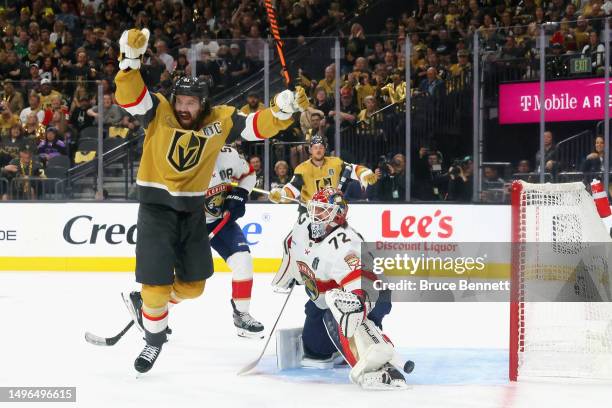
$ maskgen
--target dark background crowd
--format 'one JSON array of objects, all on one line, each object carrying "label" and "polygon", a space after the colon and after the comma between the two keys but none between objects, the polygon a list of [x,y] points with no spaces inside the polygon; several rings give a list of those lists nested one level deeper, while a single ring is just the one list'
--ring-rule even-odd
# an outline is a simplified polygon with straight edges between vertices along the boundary
[{"label": "dark background crowd", "polygon": [[[590,75],[603,75],[603,18],[612,11],[612,0],[430,0],[377,2],[388,7],[372,11],[372,2],[352,0],[281,0],[276,2],[282,35],[290,40],[287,47],[317,47],[312,37],[339,37],[342,49],[340,72],[340,112],[335,109],[336,68],[331,58],[297,60],[293,68],[297,83],[307,88],[313,107],[300,115],[294,126],[276,139],[271,150],[272,185],[287,183],[295,166],[308,158],[308,142],[315,133],[326,137],[330,154],[335,152],[335,118],[340,117],[343,159],[368,166],[379,174],[380,182],[366,191],[351,189],[352,199],[398,201],[405,200],[406,149],[403,143],[403,104],[408,90],[413,100],[413,144],[409,158],[413,199],[471,201],[473,166],[471,151],[471,99],[464,103],[471,90],[474,33],[478,33],[484,60],[485,81],[526,80],[536,77],[538,28],[544,23],[547,35],[546,79],[569,77],[569,57],[579,55],[589,59]],[[0,79],[2,83],[0,107],[0,166],[4,180],[43,176],[49,167],[74,166],[93,158],[83,145],[89,130],[102,121],[106,138],[138,136],[141,126],[115,104],[113,78],[117,71],[118,39],[123,30],[135,26],[152,30],[142,72],[149,89],[169,96],[174,79],[184,75],[197,75],[209,79],[214,95],[241,94],[243,98],[234,104],[247,114],[264,107],[261,89],[241,87],[252,77],[260,76],[268,33],[263,1],[255,0],[155,0],[36,0],[14,1],[0,9]],[[491,200],[498,200],[513,173],[527,174],[537,170],[536,144],[532,143],[505,160],[512,162],[512,169],[493,165],[483,167],[483,182],[492,187]],[[600,171],[604,146],[593,140],[593,153],[581,160],[580,171]],[[259,184],[263,184],[262,148],[245,144],[238,146],[258,172]],[[555,137],[550,131],[545,154],[547,171],[560,172],[565,164],[556,156]],[[405,61],[405,41],[410,42],[411,60]],[[103,101],[97,101],[97,84],[103,84]],[[97,114],[99,102],[105,107],[103,117]],[[410,67],[409,85],[405,80],[407,63]],[[21,196],[35,195],[23,188]],[[379,18],[367,18],[374,11]]]}]

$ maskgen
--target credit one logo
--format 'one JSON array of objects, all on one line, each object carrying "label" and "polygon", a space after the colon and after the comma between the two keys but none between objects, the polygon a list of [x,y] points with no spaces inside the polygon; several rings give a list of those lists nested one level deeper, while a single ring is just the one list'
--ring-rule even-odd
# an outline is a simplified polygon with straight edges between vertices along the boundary
[{"label": "credit one logo", "polygon": [[136,244],[136,225],[127,226],[120,224],[98,224],[93,221],[93,217],[86,215],[79,215],[69,220],[66,224],[63,230],[63,236],[64,240],[71,244],[79,245],[86,244],[95,244],[100,240],[106,241],[108,244],[115,245],[125,242],[132,245]]},{"label": "credit one logo", "polygon": [[[137,228],[136,224],[129,226],[121,224],[100,224],[93,221],[93,217],[86,215],[79,215],[70,219],[66,224],[63,230],[63,237],[65,241],[73,245],[94,244],[101,242],[105,242],[112,245],[116,245],[124,243],[135,245],[137,238]],[[248,223],[242,229],[248,245],[253,246],[260,242],[257,238],[262,234],[263,230],[262,225],[258,223]],[[2,231],[0,231],[0,239],[2,236]]]},{"label": "credit one logo", "polygon": [[415,236],[422,238],[427,238],[433,236],[440,238],[449,238],[453,235],[452,216],[445,215],[438,209],[433,214],[418,217],[413,215],[408,215],[397,219],[394,224],[392,219],[390,210],[383,211],[382,216],[382,236],[385,238],[396,238],[400,236],[407,238]]}]

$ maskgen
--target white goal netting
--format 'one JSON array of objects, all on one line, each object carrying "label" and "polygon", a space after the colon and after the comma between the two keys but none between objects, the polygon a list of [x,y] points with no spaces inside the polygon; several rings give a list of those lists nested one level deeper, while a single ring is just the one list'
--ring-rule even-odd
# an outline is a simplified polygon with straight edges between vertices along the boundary
[{"label": "white goal netting", "polygon": [[531,184],[518,181],[513,187],[512,217],[513,245],[512,267],[513,301],[511,305],[510,362],[510,377],[568,377],[612,379],[612,312],[611,275],[608,265],[612,241],[598,214],[592,199],[582,183],[552,184]]}]

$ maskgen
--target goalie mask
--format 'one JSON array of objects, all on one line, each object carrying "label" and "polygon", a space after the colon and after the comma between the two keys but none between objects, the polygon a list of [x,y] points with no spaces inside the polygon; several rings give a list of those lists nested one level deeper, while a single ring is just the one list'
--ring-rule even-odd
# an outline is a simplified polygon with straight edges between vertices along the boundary
[{"label": "goalie mask", "polygon": [[311,223],[311,234],[313,239],[321,239],[337,227],[345,224],[348,211],[348,204],[340,190],[334,188],[328,187],[317,192],[308,203],[307,209]]},{"label": "goalie mask", "polygon": [[210,110],[209,97],[209,85],[207,81],[199,79],[195,77],[181,77],[176,82],[172,90],[171,99],[171,104],[179,120],[176,109],[176,96],[181,95],[198,97],[200,107],[199,115],[195,118],[195,125],[199,127],[203,126],[203,120],[208,114]]}]

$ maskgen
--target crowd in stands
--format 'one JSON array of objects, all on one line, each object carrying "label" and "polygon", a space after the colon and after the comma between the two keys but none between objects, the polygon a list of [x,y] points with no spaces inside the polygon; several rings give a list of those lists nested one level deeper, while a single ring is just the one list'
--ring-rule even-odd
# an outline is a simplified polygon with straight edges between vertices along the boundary
[{"label": "crowd in stands", "polygon": [[[340,34],[344,53],[340,68],[340,113],[334,110],[335,68],[333,64],[311,73],[300,71],[300,84],[307,89],[313,103],[313,109],[302,114],[300,125],[287,140],[307,143],[312,134],[322,134],[328,139],[329,150],[334,151],[335,115],[341,116],[341,130],[352,137],[343,143],[341,153],[346,160],[374,167],[386,184],[400,187],[386,187],[362,192],[359,199],[404,201],[403,159],[404,147],[393,139],[393,133],[400,134],[393,116],[404,116],[403,103],[406,95],[405,68],[405,43],[407,37],[411,48],[410,75],[410,91],[414,102],[423,99],[427,111],[435,111],[438,102],[453,94],[464,91],[470,92],[474,34],[478,33],[481,51],[486,58],[486,75],[496,75],[509,69],[514,70],[514,80],[535,78],[539,55],[537,47],[539,28],[543,25],[547,37],[546,78],[551,79],[570,76],[569,58],[581,56],[590,60],[591,75],[603,75],[604,47],[602,40],[605,17],[612,12],[612,0],[499,0],[418,0],[416,10],[386,18],[384,29],[378,33],[367,34],[360,24],[354,22],[346,32]],[[472,158],[464,155],[471,152],[471,146],[464,147],[464,151],[443,152],[444,148],[433,138],[414,147],[412,154],[412,198],[419,200],[437,200],[472,201]],[[501,168],[490,166],[483,169],[483,183],[500,190],[509,181]],[[307,157],[306,147],[293,147],[277,160],[288,163],[290,170]],[[512,172],[537,172],[538,158],[533,156],[516,162],[521,168],[513,168]],[[500,198],[485,194],[480,198],[493,201]],[[579,159],[586,167],[594,160]],[[357,145],[360,152],[350,149]]]},{"label": "crowd in stands", "polygon": [[[133,27],[151,29],[151,41],[144,60],[143,75],[150,89],[169,96],[175,78],[196,73],[209,79],[213,93],[235,85],[261,66],[267,23],[263,2],[255,0],[159,0],[155,1],[135,0],[13,0],[0,7],[0,111],[0,180],[44,176],[46,165],[57,156],[68,156],[70,165],[74,165],[83,131],[102,122],[105,136],[117,133],[109,130],[115,127],[136,131],[140,125],[115,103],[113,78],[118,69],[118,40],[122,30]],[[281,0],[277,5],[280,26],[284,34],[295,37],[313,34],[339,25],[352,14],[358,2],[351,0]],[[98,114],[97,86],[100,82],[103,87],[103,115]],[[6,186],[0,181],[0,196],[7,197]]]},{"label": "crowd in stands", "polygon": [[[568,74],[567,56],[579,54],[591,59],[592,75],[603,73],[602,18],[612,12],[612,0],[419,0],[388,16],[380,32],[369,32],[359,23],[346,24],[360,4],[357,0],[280,0],[276,2],[282,35],[299,38],[327,31],[340,36],[343,53],[339,70],[341,75],[339,112],[334,106],[336,65],[321,65],[318,71],[299,70],[297,82],[307,89],[313,107],[302,114],[296,124],[276,140],[282,142],[273,146],[272,183],[283,184],[291,177],[292,169],[308,157],[308,142],[313,135],[325,136],[330,154],[335,152],[335,120],[337,116],[349,142],[342,145],[343,159],[374,168],[382,181],[367,191],[354,190],[354,199],[404,201],[406,161],[401,132],[396,118],[401,116],[407,89],[414,99],[426,100],[426,111],[436,111],[436,102],[468,89],[471,80],[473,36],[477,31],[488,61],[499,68],[518,67],[523,79],[533,67],[526,61],[535,57],[538,28],[544,23],[551,57],[547,62],[547,74],[551,79]],[[101,120],[107,136],[112,128],[128,129],[128,133],[137,131],[140,125],[115,104],[113,78],[117,71],[118,37],[128,27],[148,27],[152,32],[142,71],[149,88],[168,96],[177,77],[195,74],[209,79],[214,93],[233,87],[261,68],[267,25],[262,1],[254,0],[149,0],[17,0],[0,9],[0,101],[0,178],[43,175],[48,162],[65,155],[73,166],[82,134]],[[464,157],[472,148],[447,154],[434,138],[416,146],[410,156],[413,198],[423,200],[471,200],[472,158]],[[249,113],[263,108],[261,94],[250,93],[241,111]],[[246,146],[241,146],[254,166],[262,177],[262,159]],[[411,43],[411,60],[406,62],[404,49],[406,38]],[[496,182],[500,177],[498,169],[490,169],[487,178]],[[103,101],[96,100],[98,82],[103,85]],[[404,81],[407,62],[411,72],[409,84]],[[534,171],[536,160],[529,160],[526,170]],[[104,114],[99,116],[98,103],[104,104]]]}]

